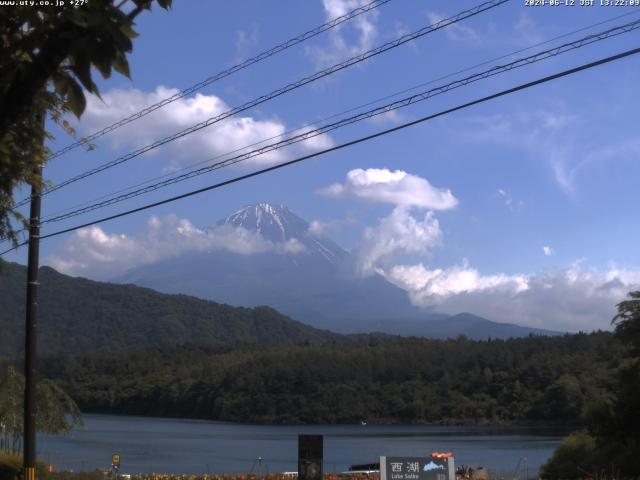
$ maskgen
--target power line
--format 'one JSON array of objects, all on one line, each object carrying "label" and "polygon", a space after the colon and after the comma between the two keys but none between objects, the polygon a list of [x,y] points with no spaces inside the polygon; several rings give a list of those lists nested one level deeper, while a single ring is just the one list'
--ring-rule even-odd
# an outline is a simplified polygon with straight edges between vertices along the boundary
[{"label": "power line", "polygon": [[195,92],[209,85],[261,61],[273,56],[314,37],[362,14],[370,11],[391,1],[392,0],[375,0],[345,14],[304,33],[277,45],[197,83],[177,93],[141,110],[83,138],[51,154],[48,159],[56,158],[71,150],[107,134],[160,108]]},{"label": "power line", "polygon": [[61,221],[151,192],[249,159],[267,153],[292,145],[360,121],[423,101],[427,100],[433,97],[487,78],[494,76],[574,50],[632,31],[640,27],[640,19],[627,24],[615,27],[602,32],[586,36],[582,38],[514,61],[504,65],[498,66],[453,82],[428,90],[352,116],[265,146],[181,175],[81,208],[43,220],[42,224]]},{"label": "power line", "polygon": [[[420,29],[412,33],[404,35],[393,41],[389,42],[337,64],[296,81],[267,94],[211,118],[124,155],[102,165],[66,180],[43,191],[42,195],[48,194],[68,185],[118,165],[154,149],[207,127],[241,112],[332,74],[388,51],[420,37],[441,29],[505,3],[510,0],[491,0]],[[29,199],[25,198],[16,205],[16,208],[28,203]]]},{"label": "power line", "polygon": [[632,15],[638,15],[638,11],[630,11],[593,24],[588,25],[515,51],[482,62],[413,86],[348,109],[289,130],[285,132],[224,153],[189,165],[172,172],[158,176],[81,203],[76,205],[53,212],[42,220],[48,220],[68,212],[73,211],[111,197],[171,176],[177,173],[192,170],[199,166],[264,143],[271,140],[284,137],[305,129],[315,124],[327,121],[342,115],[356,111],[362,108],[377,104],[382,101],[390,99],[417,89],[474,69],[518,54],[540,46],[545,45],[595,27]]},{"label": "power line", "polygon": [[[56,236],[136,213],[212,190],[216,189],[276,170],[322,155],[361,143],[422,123],[483,103],[554,80],[640,53],[640,47],[629,50],[547,76],[465,103],[391,128],[313,153],[276,165],[259,170],[179,195],[175,196],[79,225],[50,233],[39,237],[44,239]],[[2,252],[0,256],[24,245],[25,242]]]}]

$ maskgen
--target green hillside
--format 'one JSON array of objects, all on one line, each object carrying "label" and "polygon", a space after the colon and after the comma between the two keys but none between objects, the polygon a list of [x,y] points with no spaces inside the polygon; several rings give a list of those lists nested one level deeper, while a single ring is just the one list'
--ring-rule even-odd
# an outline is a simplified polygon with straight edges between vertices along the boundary
[{"label": "green hillside", "polygon": [[[319,343],[338,338],[337,334],[313,328],[293,320],[268,307],[239,308],[199,299],[190,296],[162,294],[149,289],[129,285],[113,284],[66,276],[47,266],[40,269],[38,335],[40,355],[60,353],[75,355],[88,352],[103,351],[109,352],[157,347],[169,347],[187,343],[202,345],[226,345],[240,343],[284,344]],[[0,356],[15,356],[23,350],[24,338],[26,267],[17,264],[1,262],[0,270]]]}]

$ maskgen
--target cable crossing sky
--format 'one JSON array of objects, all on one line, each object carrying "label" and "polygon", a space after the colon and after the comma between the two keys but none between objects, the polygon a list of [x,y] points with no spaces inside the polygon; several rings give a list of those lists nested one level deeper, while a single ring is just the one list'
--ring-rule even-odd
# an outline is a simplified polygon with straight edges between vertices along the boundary
[{"label": "cable crossing sky", "polygon": [[275,135],[215,156],[207,159],[196,162],[172,172],[157,176],[130,186],[97,197],[54,212],[43,218],[43,220],[49,220],[65,213],[78,210],[83,207],[95,204],[103,200],[108,199],[116,195],[125,193],[146,185],[171,177],[177,178],[177,173],[193,170],[197,167],[273,140],[289,136],[296,132],[303,131],[309,127],[338,117],[362,109],[416,90],[418,89],[472,70],[516,55],[590,29],[632,15],[638,15],[638,11],[631,11],[560,35],[534,44],[529,46],[473,65],[444,75],[368,102],[328,116],[316,121],[307,123],[301,126],[289,130],[281,134]]},{"label": "cable crossing sky", "polygon": [[343,15],[335,18],[311,30],[290,39],[203,80],[177,93],[143,109],[79,140],[51,154],[49,160],[58,157],[82,145],[110,133],[119,128],[141,118],[158,109],[193,93],[224,78],[297,45],[358,16],[390,2],[392,0],[375,0],[365,5],[357,8]]},{"label": "cable crossing sky", "polygon": [[[75,176],[49,188],[43,190],[42,195],[46,195],[66,186],[116,166],[154,149],[219,122],[236,114],[254,107],[313,82],[405,44],[413,40],[449,26],[470,17],[474,16],[505,3],[510,0],[491,0],[422,28],[414,32],[400,37],[354,57],[308,76],[218,115],[171,135],[115,159],[100,166]],[[30,201],[27,197],[15,206],[21,207]]]},{"label": "cable crossing sky", "polygon": [[619,26],[546,50],[516,60],[504,65],[500,65],[447,84],[427,90],[323,126],[270,144],[199,169],[173,177],[163,181],[63,214],[43,219],[42,224],[61,221],[136,197],[222,168],[242,162],[254,157],[292,145],[360,121],[414,104],[467,85],[575,50],[640,28],[640,19],[623,25]]},{"label": "cable crossing sky", "polygon": [[[295,164],[316,157],[361,143],[413,126],[486,102],[570,75],[606,64],[640,53],[640,48],[635,48],[613,55],[525,83],[433,114],[369,135],[282,163],[230,179],[179,195],[155,202],[96,220],[40,236],[40,240],[49,238],[136,213],[216,189]],[[24,242],[2,252],[0,256],[27,244],[29,242]]]}]

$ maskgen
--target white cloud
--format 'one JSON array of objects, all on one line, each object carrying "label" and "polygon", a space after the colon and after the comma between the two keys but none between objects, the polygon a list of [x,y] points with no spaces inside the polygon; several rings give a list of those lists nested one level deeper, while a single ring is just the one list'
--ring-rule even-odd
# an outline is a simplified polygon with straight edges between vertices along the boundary
[{"label": "white cloud", "polygon": [[443,299],[459,294],[498,290],[507,293],[513,294],[525,291],[529,288],[526,277],[521,275],[509,275],[501,274],[486,276],[480,275],[478,271],[468,266],[467,261],[461,266],[456,266],[445,269],[428,270],[422,263],[415,265],[398,265],[391,268],[385,275],[391,281],[409,292],[414,303],[421,306],[427,306],[438,303]]},{"label": "white cloud", "polygon": [[[174,166],[191,163],[224,154],[270,138],[272,143],[280,140],[287,129],[283,122],[275,118],[267,119],[258,119],[248,116],[234,116],[172,142],[158,149],[151,151],[149,155],[168,152]],[[138,148],[146,145],[228,111],[230,107],[221,99],[214,95],[205,95],[197,93],[194,97],[179,99],[137,120],[134,128],[125,127],[118,129],[110,136],[114,147]],[[146,107],[178,93],[177,89],[159,86],[152,92],[146,92],[136,89],[121,90],[115,89],[102,94],[102,99],[89,95],[87,99],[87,107],[83,115],[81,128],[87,132],[94,131],[111,124]],[[244,162],[255,165],[278,163],[288,158],[288,154],[281,150],[276,150],[250,159]],[[299,148],[316,150],[332,142],[328,135],[322,135],[300,143]]]},{"label": "white cloud", "polygon": [[335,144],[330,136],[326,134],[314,135],[311,133],[316,127],[311,126],[307,126],[302,128],[298,131],[296,131],[294,135],[306,135],[305,138],[300,145],[303,148],[308,151],[318,151],[327,149],[335,145]]},{"label": "white cloud", "polygon": [[561,270],[547,270],[539,273],[511,275],[503,274],[483,275],[466,264],[442,269],[429,269],[420,263],[415,265],[397,265],[385,270],[377,270],[394,283],[407,291],[412,302],[421,307],[434,307],[439,311],[453,314],[467,311],[493,320],[562,331],[574,331],[610,328],[610,322],[615,312],[615,305],[626,297],[627,292],[640,288],[640,270],[620,269],[613,266],[604,271],[592,268],[583,268],[577,263]]},{"label": "white cloud", "polygon": [[390,215],[381,219],[376,227],[369,227],[365,229],[358,248],[357,257],[358,272],[362,275],[369,275],[375,272],[384,264],[400,253],[425,255],[432,248],[440,244],[442,233],[440,229],[438,220],[434,218],[433,213],[428,211],[421,220],[414,218],[409,212],[407,208],[398,206],[394,209]]},{"label": "white cloud", "polygon": [[[452,40],[465,40],[470,41],[472,40],[477,41],[479,37],[478,33],[472,28],[459,22],[448,25],[444,29],[444,30],[448,38]],[[440,22],[446,18],[445,16],[434,12],[427,12],[427,18],[432,25]]]},{"label": "white cloud", "polygon": [[[379,13],[376,9],[362,14],[353,19],[332,29],[329,33],[330,46],[313,46],[305,48],[306,54],[310,56],[319,68],[323,68],[371,49],[378,34],[376,23]],[[370,2],[366,0],[323,0],[326,19],[330,20],[343,15]]]},{"label": "white cloud", "polygon": [[178,218],[174,214],[161,218],[154,216],[150,217],[144,230],[131,235],[108,233],[98,226],[94,226],[79,230],[58,249],[43,261],[65,274],[89,276],[93,278],[106,279],[122,274],[129,269],[161,260],[175,257],[187,252],[227,251],[238,254],[247,255],[270,251],[280,253],[299,253],[304,251],[304,245],[294,237],[286,242],[274,243],[266,240],[260,235],[240,227],[224,225],[203,229],[194,226],[189,220]]},{"label": "white cloud", "polygon": [[436,210],[445,210],[454,208],[458,205],[458,201],[449,189],[440,189],[431,185],[426,179],[399,170],[391,171],[387,169],[355,169],[348,172],[344,184],[336,183],[321,190],[322,194],[340,198],[351,197],[378,203],[386,203],[400,206],[411,207],[411,206]]},{"label": "white cloud", "polygon": [[545,256],[551,256],[555,254],[555,250],[552,247],[548,246],[543,246],[542,248]]}]

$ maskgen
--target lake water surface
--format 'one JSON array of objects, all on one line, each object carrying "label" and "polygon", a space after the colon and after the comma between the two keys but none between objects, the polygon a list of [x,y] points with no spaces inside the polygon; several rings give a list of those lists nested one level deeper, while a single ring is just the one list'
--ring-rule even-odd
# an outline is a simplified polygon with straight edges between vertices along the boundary
[{"label": "lake water surface", "polygon": [[[278,426],[250,425],[193,420],[104,415],[85,415],[85,426],[66,436],[38,436],[38,456],[54,465],[56,469],[90,470],[109,467],[112,452],[121,454],[121,472],[214,473],[247,473],[251,471],[295,471],[297,467],[297,435],[302,434],[324,434],[325,472],[345,471],[350,464],[375,462],[380,455],[395,456],[427,455],[434,451],[454,453],[456,465],[486,466],[497,476],[512,479],[517,463],[522,459],[519,478],[523,478],[525,463],[531,478],[535,476],[541,464],[548,459],[566,431],[546,428],[446,427],[350,425]],[[263,458],[262,464],[255,461],[259,457]]]}]

